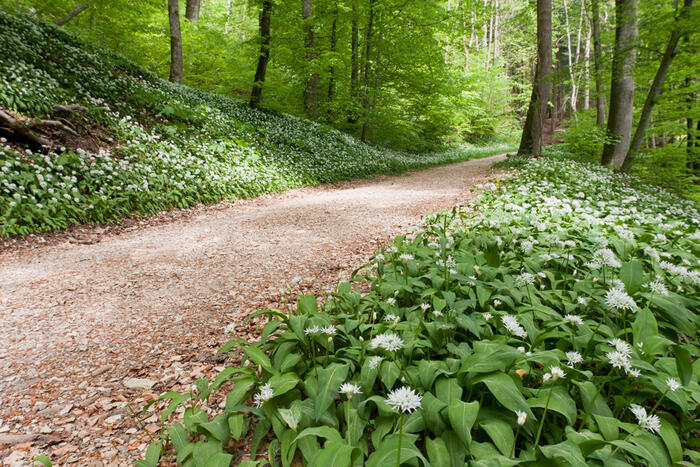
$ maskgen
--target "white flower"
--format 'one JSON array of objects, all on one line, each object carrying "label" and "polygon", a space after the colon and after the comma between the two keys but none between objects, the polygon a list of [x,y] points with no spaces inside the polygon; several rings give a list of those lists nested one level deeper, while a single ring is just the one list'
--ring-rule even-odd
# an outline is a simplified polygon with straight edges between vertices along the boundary
[{"label": "white flower", "polygon": [[605,301],[608,307],[619,310],[636,310],[637,306],[633,299],[621,288],[615,287],[607,291]]},{"label": "white flower", "polygon": [[641,376],[641,371],[638,369],[630,368],[626,370],[626,371],[628,375],[634,378],[639,378],[637,377]]},{"label": "white flower", "polygon": [[346,395],[349,399],[352,395],[357,394],[361,394],[362,392],[359,386],[355,384],[351,383],[345,383],[340,386],[339,393]]},{"label": "white flower", "polygon": [[496,307],[497,307],[502,304],[502,301],[498,299],[494,299],[493,302],[493,306]]},{"label": "white flower", "polygon": [[570,314],[568,314],[564,316],[563,322],[572,324],[583,325],[584,321],[579,316]]},{"label": "white flower", "polygon": [[390,313],[384,316],[384,321],[398,322],[399,321],[399,317],[397,315]]},{"label": "white flower", "polygon": [[386,303],[388,303],[390,305],[395,305],[396,303],[396,299],[392,297],[390,297],[386,299]]},{"label": "white flower", "polygon": [[224,331],[227,333],[232,333],[235,331],[237,324],[238,323],[232,322],[230,324],[225,327]]},{"label": "white flower", "polygon": [[573,368],[574,365],[583,361],[582,357],[580,353],[575,351],[570,351],[565,354],[568,361],[567,364],[568,367]]},{"label": "white flower", "polygon": [[435,310],[431,313],[436,317],[442,317],[443,315],[443,313],[441,311]]},{"label": "white flower", "polygon": [[610,362],[610,363],[614,368],[628,370],[626,369],[631,368],[631,363],[630,363],[628,355],[617,351],[606,353],[606,357]]},{"label": "white flower", "polygon": [[386,334],[381,334],[372,339],[369,346],[373,349],[381,348],[391,352],[399,350],[403,346],[403,342],[401,338],[397,335],[392,333],[384,333]]},{"label": "white flower", "polygon": [[518,425],[522,425],[521,426],[525,424],[527,417],[527,413],[526,413],[522,411],[518,411],[516,410],[515,412],[517,416],[517,421]]},{"label": "white flower", "polygon": [[619,352],[625,355],[625,357],[629,357],[632,351],[632,347],[626,342],[618,338],[614,338],[610,340],[609,339],[608,344],[614,347]]},{"label": "white flower", "polygon": [[657,294],[666,296],[670,293],[669,292],[667,288],[662,282],[658,281],[653,281],[645,285],[651,290],[651,291]]},{"label": "white flower", "polygon": [[516,278],[515,282],[516,286],[521,287],[533,284],[535,280],[535,276],[533,274],[525,272],[521,274]]},{"label": "white flower", "polygon": [[411,413],[413,411],[421,407],[421,402],[422,396],[421,396],[408,387],[404,386],[389,393],[385,402],[392,407],[397,412]]},{"label": "white flower", "polygon": [[516,317],[511,315],[506,314],[501,318],[504,325],[508,331],[512,334],[522,338],[526,338],[527,334],[523,327],[519,323]]},{"label": "white flower", "polygon": [[399,259],[405,262],[409,261],[414,259],[414,256],[412,254],[404,253],[399,256]]},{"label": "white flower", "polygon": [[621,267],[621,263],[615,256],[612,250],[607,248],[603,248],[596,251],[594,254],[593,262],[603,266],[607,266],[617,268]]},{"label": "white flower", "polygon": [[335,334],[337,331],[335,327],[331,325],[324,327],[321,330],[321,332],[330,336]]},{"label": "white flower", "polygon": [[256,407],[260,408],[266,401],[270,399],[274,396],[274,392],[271,387],[270,383],[267,383],[260,388],[260,392],[254,395],[254,403]]},{"label": "white flower", "polygon": [[659,432],[661,425],[659,417],[656,415],[647,415],[646,409],[637,405],[633,405],[630,409],[637,419],[639,426],[652,432],[660,433]]},{"label": "white flower", "polygon": [[668,378],[666,381],[667,386],[669,391],[673,392],[680,388],[682,386],[681,385],[676,379],[672,378]]},{"label": "white flower", "polygon": [[426,303],[422,303],[420,306],[420,308],[424,311],[426,311],[431,307],[430,304]]},{"label": "white flower", "polygon": [[550,372],[552,376],[553,381],[555,381],[561,378],[563,379],[565,377],[565,373],[562,369],[557,366],[554,366],[550,368]]},{"label": "white flower", "polygon": [[370,369],[376,369],[379,365],[383,359],[383,357],[379,356],[373,356],[368,359],[369,363],[368,365]]},{"label": "white flower", "polygon": [[316,334],[320,332],[320,330],[319,326],[315,325],[314,326],[306,328],[304,331],[306,335],[312,335]]},{"label": "white flower", "polygon": [[552,377],[551,373],[547,373],[543,375],[543,382],[545,383],[549,381]]},{"label": "white flower", "polygon": [[484,312],[483,317],[486,321],[488,321],[492,318],[492,314],[490,313],[485,313]]}]

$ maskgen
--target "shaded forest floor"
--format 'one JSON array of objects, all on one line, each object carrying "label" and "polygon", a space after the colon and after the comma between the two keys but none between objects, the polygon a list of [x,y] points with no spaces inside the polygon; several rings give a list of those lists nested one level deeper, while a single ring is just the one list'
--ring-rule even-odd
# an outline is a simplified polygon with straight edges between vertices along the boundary
[{"label": "shaded forest floor", "polygon": [[[36,237],[31,245],[7,245],[0,257],[0,331],[6,338],[0,353],[0,388],[4,396],[0,408],[0,461],[7,465],[25,465],[34,455],[47,454],[61,465],[130,465],[143,454],[149,440],[145,430],[155,434],[159,428],[155,409],[137,417],[145,403],[165,391],[186,389],[199,375],[214,374],[230,361],[215,351],[232,336],[224,330],[231,323],[239,323],[254,310],[281,305],[280,284],[292,284],[291,292],[321,293],[364,263],[379,244],[400,233],[411,231],[425,212],[444,209],[466,200],[472,187],[486,179],[491,165],[504,157],[500,155],[403,174],[294,190],[234,203],[224,202],[175,214],[105,231],[94,228]],[[259,322],[235,327],[235,336],[254,340]]]}]

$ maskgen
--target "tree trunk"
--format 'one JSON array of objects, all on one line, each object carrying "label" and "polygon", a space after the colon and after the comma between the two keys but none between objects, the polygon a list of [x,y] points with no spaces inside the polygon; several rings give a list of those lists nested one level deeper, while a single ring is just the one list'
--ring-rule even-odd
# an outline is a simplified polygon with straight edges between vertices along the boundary
[{"label": "tree trunk", "polygon": [[351,113],[348,118],[348,123],[355,123],[358,119],[357,114],[355,111],[359,98],[359,9],[358,0],[354,0],[352,7],[353,19],[352,17],[351,46],[351,68],[350,91],[350,95],[353,105]]},{"label": "tree trunk", "polygon": [[661,94],[664,82],[668,73],[671,63],[676,55],[678,43],[680,39],[686,32],[686,23],[690,14],[690,10],[693,6],[695,0],[684,0],[684,5],[679,17],[676,18],[676,24],[671,33],[669,41],[645,101],[636,130],[633,137],[627,154],[621,166],[622,172],[629,172],[645,137],[646,131],[649,125],[654,105],[658,100]]},{"label": "tree trunk", "polygon": [[361,140],[366,142],[366,131],[369,118],[370,104],[370,82],[371,60],[373,26],[374,10],[374,4],[376,0],[369,0],[369,17],[365,40],[366,47],[365,50],[364,77],[364,95],[363,99],[364,117],[364,121],[362,127]]},{"label": "tree trunk", "polygon": [[[330,42],[331,60],[334,60],[337,47],[337,23],[339,10],[337,0],[336,0],[332,25]],[[335,88],[335,68],[332,61],[329,70],[328,100],[328,103],[331,104],[333,100],[334,96]]]},{"label": "tree trunk", "polygon": [[591,35],[591,31],[589,26],[587,34],[584,52],[584,78],[585,85],[584,94],[584,99],[583,106],[587,111],[590,107],[590,55]]},{"label": "tree trunk", "polygon": [[605,93],[603,88],[602,69],[602,52],[600,32],[600,23],[599,0],[592,0],[592,32],[594,51],[594,74],[596,93],[596,122],[599,127],[603,128],[605,124]]},{"label": "tree trunk", "polygon": [[552,62],[552,11],[551,0],[537,0],[537,65],[534,84],[518,153],[520,155],[539,155],[542,144],[542,133],[548,105],[551,88]]},{"label": "tree trunk", "polygon": [[226,17],[224,31],[226,35],[228,32],[230,19],[231,9],[231,4],[232,0],[227,0]]},{"label": "tree trunk", "polygon": [[572,115],[577,111],[577,88],[573,63],[571,40],[570,25],[568,11],[568,5],[567,0],[564,0],[563,3],[565,15],[566,34],[567,44],[567,54],[569,75],[571,82],[571,92],[570,103]]},{"label": "tree trunk", "polygon": [[[302,18],[306,32],[305,45],[306,58],[308,67],[313,69],[315,57],[314,48],[313,16],[312,9],[312,0],[302,0]],[[318,73],[312,72],[306,83],[304,94],[304,104],[307,115],[314,119],[317,117],[318,89]]]},{"label": "tree trunk", "polygon": [[259,29],[261,44],[259,57],[249,104],[252,107],[258,107],[262,98],[262,90],[265,79],[267,66],[270,58],[271,24],[272,6],[272,0],[263,0],[262,4],[262,8],[259,19]]},{"label": "tree trunk", "polygon": [[200,0],[186,0],[186,19],[192,22],[197,22],[199,17],[200,7]]},{"label": "tree trunk", "polygon": [[633,120],[634,86],[634,73],[636,58],[636,43],[638,34],[637,21],[637,0],[616,0],[616,23],[615,46],[613,54],[612,75],[610,93],[610,104],[607,128],[608,140],[604,146],[601,164],[615,168],[621,168],[630,147],[630,139]]},{"label": "tree trunk", "polygon": [[170,73],[169,77],[170,81],[177,83],[183,83],[183,65],[182,46],[178,4],[178,0],[168,0],[168,6],[170,33],[171,53]]}]

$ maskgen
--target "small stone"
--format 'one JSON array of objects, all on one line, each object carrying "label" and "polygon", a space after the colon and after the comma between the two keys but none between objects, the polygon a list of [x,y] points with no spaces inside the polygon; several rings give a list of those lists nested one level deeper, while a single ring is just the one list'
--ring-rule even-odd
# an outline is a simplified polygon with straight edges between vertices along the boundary
[{"label": "small stone", "polygon": [[124,386],[130,389],[136,389],[147,390],[152,388],[156,383],[156,381],[144,378],[128,378],[123,381]]}]

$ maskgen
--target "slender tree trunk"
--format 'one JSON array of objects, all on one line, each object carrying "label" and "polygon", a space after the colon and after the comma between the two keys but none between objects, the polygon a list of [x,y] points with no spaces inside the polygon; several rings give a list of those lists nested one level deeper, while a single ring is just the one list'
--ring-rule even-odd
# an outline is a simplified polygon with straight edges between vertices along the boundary
[{"label": "slender tree trunk", "polygon": [[602,55],[600,23],[599,0],[592,0],[592,32],[594,51],[594,74],[596,93],[596,122],[599,127],[603,128],[605,124],[605,92],[603,88],[602,67]]},{"label": "slender tree trunk", "polygon": [[168,5],[171,51],[170,75],[169,76],[170,81],[177,83],[183,83],[183,63],[182,46],[178,4],[178,0],[168,0]]},{"label": "slender tree trunk", "polygon": [[589,26],[587,33],[584,52],[584,80],[585,84],[584,93],[584,104],[583,102],[584,109],[588,110],[590,107],[590,57],[591,35],[591,31]]},{"label": "slender tree trunk", "polygon": [[[312,7],[312,0],[302,0],[302,17],[306,32],[305,45],[307,65],[313,70],[315,57],[314,46],[313,18]],[[318,88],[318,73],[312,71],[310,76],[307,81],[304,94],[304,103],[307,114],[312,118],[317,118]]]},{"label": "slender tree trunk", "polygon": [[499,9],[500,5],[499,0],[495,0],[494,21],[494,27],[493,40],[494,44],[493,63],[495,67],[496,61],[499,54]]},{"label": "slender tree trunk", "polygon": [[664,82],[668,73],[671,64],[676,54],[679,41],[686,31],[686,23],[690,14],[690,10],[693,6],[695,0],[684,0],[684,5],[682,10],[671,33],[669,41],[645,101],[636,130],[633,137],[627,154],[621,166],[621,170],[625,172],[629,172],[645,137],[646,131],[649,125],[654,105],[658,100],[661,94]]},{"label": "slender tree trunk", "polygon": [[493,43],[493,20],[494,22],[493,13],[493,8],[491,5],[488,24],[487,31],[488,31],[487,36],[487,45],[486,68],[487,73],[490,69],[490,63],[492,51]]},{"label": "slender tree trunk", "polygon": [[634,73],[636,58],[636,43],[638,34],[637,21],[637,0],[616,0],[616,24],[615,45],[613,56],[612,75],[610,93],[610,104],[607,128],[608,140],[604,146],[601,164],[615,168],[621,167],[629,149],[633,119],[634,87]]},{"label": "slender tree trunk", "polygon": [[373,28],[374,8],[375,0],[369,0],[369,17],[365,40],[365,53],[364,76],[364,96],[363,100],[364,116],[364,120],[362,128],[361,139],[362,141],[366,141],[366,134],[369,117],[370,107],[370,80],[371,62],[372,40]]},{"label": "slender tree trunk", "polygon": [[537,0],[537,65],[532,94],[528,108],[526,120],[522,135],[518,155],[539,155],[542,144],[542,133],[549,102],[550,93],[552,85],[550,79],[552,72],[552,11],[551,0]]},{"label": "slender tree trunk", "polygon": [[[336,0],[332,25],[330,42],[331,60],[335,60],[335,55],[337,47],[337,23],[339,10],[337,0]],[[334,98],[335,86],[335,68],[332,61],[329,70],[328,100],[328,104],[331,104]],[[330,116],[330,109],[329,114]]]},{"label": "slender tree trunk", "polygon": [[231,12],[231,4],[232,0],[227,0],[226,18],[224,30],[225,34],[228,34],[229,25]]},{"label": "slender tree trunk", "polygon": [[201,5],[200,0],[186,0],[186,19],[192,22],[197,22],[199,18],[200,6]]},{"label": "slender tree trunk", "polygon": [[348,118],[348,123],[355,123],[358,118],[357,112],[355,111],[359,98],[359,7],[358,0],[353,0],[352,9],[351,44],[351,68],[350,91],[350,96],[353,103],[352,111]]},{"label": "slender tree trunk", "polygon": [[[61,26],[65,25],[77,16],[84,11],[89,8],[91,2],[87,1],[85,4],[77,6],[63,17],[56,20],[55,23],[56,25]],[[17,3],[17,12],[20,12],[19,0]]]},{"label": "slender tree trunk", "polygon": [[567,49],[568,69],[571,82],[571,92],[570,103],[572,114],[573,116],[578,108],[576,108],[577,102],[577,87],[573,62],[573,56],[571,44],[571,40],[570,25],[568,11],[568,5],[567,0],[564,0],[563,3],[565,15],[566,34],[567,44]]},{"label": "slender tree trunk", "polygon": [[271,26],[272,6],[272,0],[263,0],[262,4],[262,8],[259,19],[259,31],[261,44],[259,57],[249,104],[252,107],[258,107],[262,98],[262,90],[265,79],[267,66],[270,58]]}]

